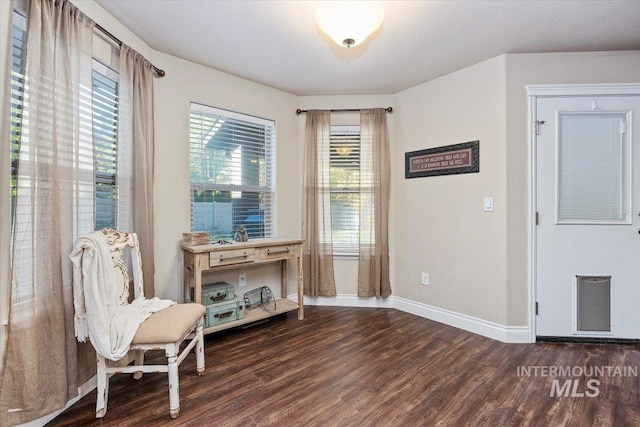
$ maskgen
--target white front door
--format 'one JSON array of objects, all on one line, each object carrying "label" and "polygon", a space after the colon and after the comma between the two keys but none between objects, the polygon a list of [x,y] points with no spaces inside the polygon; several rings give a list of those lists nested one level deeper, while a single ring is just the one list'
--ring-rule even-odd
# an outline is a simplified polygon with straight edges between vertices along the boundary
[{"label": "white front door", "polygon": [[536,336],[565,337],[640,338],[640,96],[602,96],[598,97],[538,97],[535,103],[538,133],[534,143],[536,160],[536,209],[537,213],[536,238],[535,293],[537,305]]}]

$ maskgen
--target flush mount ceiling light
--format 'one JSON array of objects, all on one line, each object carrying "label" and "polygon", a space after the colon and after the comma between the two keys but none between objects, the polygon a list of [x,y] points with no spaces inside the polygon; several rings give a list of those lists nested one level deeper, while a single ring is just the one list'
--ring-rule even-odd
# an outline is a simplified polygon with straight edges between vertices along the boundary
[{"label": "flush mount ceiling light", "polygon": [[321,30],[331,37],[338,45],[349,47],[357,45],[361,43],[371,34],[379,28],[382,23],[384,16],[384,12],[381,5],[378,1],[323,1],[319,7],[316,14],[316,21]]}]

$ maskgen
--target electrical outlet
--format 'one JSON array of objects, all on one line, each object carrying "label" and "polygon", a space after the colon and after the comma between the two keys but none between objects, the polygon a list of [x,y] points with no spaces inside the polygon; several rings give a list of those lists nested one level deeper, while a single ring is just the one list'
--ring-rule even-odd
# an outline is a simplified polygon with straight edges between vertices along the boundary
[{"label": "electrical outlet", "polygon": [[242,287],[246,286],[246,274],[245,272],[241,272],[239,275],[239,280],[238,278],[239,284],[239,286]]},{"label": "electrical outlet", "polygon": [[429,285],[429,274],[423,272],[421,278],[421,284],[427,286],[425,285]]}]

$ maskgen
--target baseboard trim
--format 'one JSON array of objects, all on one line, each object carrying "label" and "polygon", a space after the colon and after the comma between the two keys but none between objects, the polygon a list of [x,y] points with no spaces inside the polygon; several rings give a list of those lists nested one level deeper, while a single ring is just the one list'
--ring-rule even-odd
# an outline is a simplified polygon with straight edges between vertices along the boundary
[{"label": "baseboard trim", "polygon": [[532,338],[532,333],[530,328],[526,326],[513,326],[515,327],[506,326],[507,338],[506,343],[531,343],[536,342]]},{"label": "baseboard trim", "polygon": [[[533,343],[529,326],[505,326],[492,322],[426,304],[395,296],[382,300],[371,298],[360,298],[355,295],[342,294],[332,297],[322,297],[312,298],[304,295],[304,304],[311,306],[371,307],[376,308],[393,308],[444,324],[506,343]],[[289,299],[296,300],[297,295],[290,295]]]},{"label": "baseboard trim", "polygon": [[361,298],[356,295],[346,294],[342,294],[331,297],[310,297],[306,295],[304,297],[304,304],[312,306],[331,306],[354,307],[390,308],[393,308],[393,301],[392,297],[382,300],[374,298]]},{"label": "baseboard trim", "polygon": [[399,297],[394,297],[394,307],[400,310],[467,331],[503,342],[508,343],[531,343],[531,335],[528,327],[513,327],[501,325],[496,323],[440,308]]}]

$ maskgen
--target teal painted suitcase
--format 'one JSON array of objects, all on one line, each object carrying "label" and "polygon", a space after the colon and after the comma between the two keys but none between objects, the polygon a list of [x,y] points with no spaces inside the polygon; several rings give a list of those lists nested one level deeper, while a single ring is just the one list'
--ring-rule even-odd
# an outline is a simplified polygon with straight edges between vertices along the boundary
[{"label": "teal painted suitcase", "polygon": [[243,301],[229,301],[220,303],[208,305],[206,311],[204,325],[205,328],[216,326],[225,323],[245,318],[245,310]]},{"label": "teal painted suitcase", "polygon": [[234,286],[228,283],[224,282],[216,282],[216,283],[204,285],[202,288],[202,292],[201,303],[205,305],[215,304],[227,301],[233,301],[235,297],[234,290]]},{"label": "teal painted suitcase", "polygon": [[206,307],[205,322],[205,328],[214,326],[236,320],[238,319],[237,314],[238,313],[236,301],[230,301],[221,303],[209,305]]},{"label": "teal painted suitcase", "polygon": [[244,319],[245,315],[245,305],[244,301],[238,301],[240,300],[236,301],[237,307],[237,313],[238,319]]}]

